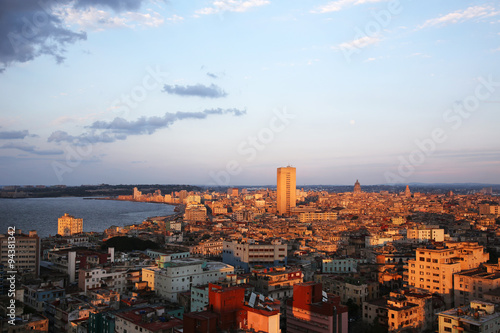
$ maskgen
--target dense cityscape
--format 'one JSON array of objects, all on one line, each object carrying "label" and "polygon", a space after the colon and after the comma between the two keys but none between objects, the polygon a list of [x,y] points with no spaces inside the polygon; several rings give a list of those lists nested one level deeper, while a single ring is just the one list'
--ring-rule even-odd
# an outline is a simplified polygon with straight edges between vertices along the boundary
[{"label": "dense cityscape", "polygon": [[0,0],[0,333],[500,333],[500,1],[402,0]]},{"label": "dense cityscape", "polygon": [[413,192],[408,185],[402,192],[365,192],[358,180],[349,192],[305,191],[296,187],[296,167],[277,168],[276,190],[267,189],[229,188],[223,191],[177,191],[165,194],[158,190],[146,194],[136,187],[129,194],[95,199],[164,203],[176,206],[174,214],[167,216],[153,216],[139,223],[125,226],[108,226],[104,233],[83,232],[84,220],[68,212],[53,223],[59,228],[56,236],[40,238],[35,230],[20,230],[12,226],[1,238],[2,332],[287,332],[456,332],[497,332],[500,328],[500,265],[498,261],[500,224],[500,196],[488,187],[471,194],[432,194]]}]

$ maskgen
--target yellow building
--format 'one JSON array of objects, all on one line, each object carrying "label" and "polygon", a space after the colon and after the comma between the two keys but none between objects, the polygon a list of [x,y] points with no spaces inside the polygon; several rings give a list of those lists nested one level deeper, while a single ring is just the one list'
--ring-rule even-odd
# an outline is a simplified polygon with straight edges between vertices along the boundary
[{"label": "yellow building", "polygon": [[337,220],[337,216],[339,214],[336,212],[305,212],[299,214],[299,222],[303,222],[324,221],[328,221]]},{"label": "yellow building", "polygon": [[277,213],[280,215],[290,215],[291,209],[296,206],[296,168],[289,166],[287,167],[282,167],[277,169]]},{"label": "yellow building", "polygon": [[446,242],[444,247],[428,248],[418,248],[416,251],[416,258],[408,261],[408,285],[415,288],[442,295],[447,306],[450,307],[453,305],[453,274],[466,270],[476,268],[482,263],[488,261],[489,255],[484,248],[476,243],[468,242]]},{"label": "yellow building", "polygon": [[58,219],[58,234],[63,236],[67,236],[75,234],[82,233],[83,231],[83,219],[78,219],[66,213],[62,216],[62,217]]}]

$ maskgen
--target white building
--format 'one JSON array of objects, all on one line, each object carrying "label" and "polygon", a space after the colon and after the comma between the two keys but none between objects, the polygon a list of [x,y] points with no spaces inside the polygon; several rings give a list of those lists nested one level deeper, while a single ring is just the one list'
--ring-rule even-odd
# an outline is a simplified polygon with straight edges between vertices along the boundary
[{"label": "white building", "polygon": [[86,292],[89,289],[105,287],[109,289],[120,293],[126,291],[127,277],[127,269],[101,268],[91,268],[89,269],[80,269],[79,274],[79,279],[78,284],[79,288]]},{"label": "white building", "polygon": [[500,329],[500,312],[495,312],[495,304],[481,301],[471,301],[469,306],[455,308],[442,312],[438,314],[439,333],[453,333],[470,332],[493,333],[497,333]]},{"label": "white building", "polygon": [[415,228],[411,229],[407,229],[407,239],[412,240],[416,242],[425,242],[429,241],[442,242],[444,241],[444,229],[421,228]]},{"label": "white building", "polygon": [[190,291],[192,286],[195,286],[218,282],[220,278],[223,279],[229,274],[234,274],[234,268],[230,265],[219,262],[206,262],[191,258],[183,258],[166,263],[161,267],[151,267],[142,269],[142,280],[147,282],[149,287],[159,295],[173,302],[177,302],[177,293]]},{"label": "white building", "polygon": [[267,267],[283,266],[287,264],[287,244],[281,244],[281,241],[276,240],[270,243],[268,242],[252,242],[224,241],[222,251],[223,262],[242,269],[246,272],[249,272],[250,268],[255,265],[259,265]]},{"label": "white building", "polygon": [[369,247],[380,246],[384,245],[388,243],[392,243],[393,241],[393,237],[385,237],[377,235],[371,235],[373,236],[369,236],[365,237],[365,247]]},{"label": "white building", "polygon": [[209,303],[209,287],[208,285],[204,285],[202,286],[193,286],[191,290],[191,307],[190,311],[193,312],[204,311],[208,305]]},{"label": "white building", "polygon": [[322,259],[322,273],[350,273],[357,272],[357,267],[359,263],[367,263],[367,259],[345,258],[340,259],[332,258]]}]

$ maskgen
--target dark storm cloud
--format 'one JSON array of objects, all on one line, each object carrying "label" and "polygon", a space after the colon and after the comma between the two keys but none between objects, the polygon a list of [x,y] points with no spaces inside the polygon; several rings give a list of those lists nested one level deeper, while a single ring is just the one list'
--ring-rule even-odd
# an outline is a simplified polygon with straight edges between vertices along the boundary
[{"label": "dark storm cloud", "polygon": [[68,44],[72,44],[80,40],[86,40],[86,34],[83,32],[74,32],[67,28],[60,19],[53,12],[55,7],[69,2],[63,1],[48,0],[44,1],[36,0],[0,0],[0,68],[0,73],[10,64],[16,62],[26,62],[42,55],[48,55],[53,57],[58,64],[64,61],[65,48]]},{"label": "dark storm cloud", "polygon": [[162,116],[141,117],[136,120],[129,121],[123,118],[117,117],[110,121],[97,121],[88,126],[91,132],[76,136],[71,135],[64,131],[56,131],[52,133],[48,139],[48,142],[62,143],[64,142],[79,145],[86,145],[96,143],[104,143],[113,142],[117,140],[124,140],[130,135],[150,135],[161,129],[170,127],[175,122],[186,119],[204,119],[211,115],[219,115],[230,114],[234,116],[243,116],[247,111],[234,108],[227,109],[217,108],[215,109],[209,109],[199,112],[186,112],[166,113]]},{"label": "dark storm cloud", "polygon": [[206,98],[219,98],[227,96],[227,93],[217,86],[213,84],[206,86],[202,84],[198,84],[194,85],[188,85],[184,86],[174,85],[164,85],[163,91],[168,93],[173,94],[184,96],[196,96]]},{"label": "dark storm cloud", "polygon": [[0,149],[15,149],[34,154],[39,155],[59,155],[65,153],[61,150],[56,149],[54,150],[42,150],[32,145],[25,144],[21,143],[7,143],[1,146],[0,145]]},{"label": "dark storm cloud", "polygon": [[0,139],[23,139],[28,136],[35,136],[33,135],[29,135],[29,131],[27,130],[24,130],[20,131],[0,131]]}]

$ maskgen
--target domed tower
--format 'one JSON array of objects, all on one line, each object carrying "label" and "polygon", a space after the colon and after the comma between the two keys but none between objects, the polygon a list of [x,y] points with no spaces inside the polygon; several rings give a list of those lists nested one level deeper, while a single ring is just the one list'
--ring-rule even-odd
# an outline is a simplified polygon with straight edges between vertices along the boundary
[{"label": "domed tower", "polygon": [[405,193],[404,191],[406,197],[411,197],[411,192],[409,186],[410,185],[407,185],[405,191]]},{"label": "domed tower", "polygon": [[357,179],[354,186],[354,190],[353,193],[356,194],[363,192],[361,190],[361,186],[358,180]]}]

